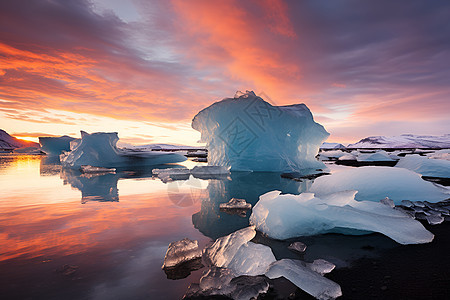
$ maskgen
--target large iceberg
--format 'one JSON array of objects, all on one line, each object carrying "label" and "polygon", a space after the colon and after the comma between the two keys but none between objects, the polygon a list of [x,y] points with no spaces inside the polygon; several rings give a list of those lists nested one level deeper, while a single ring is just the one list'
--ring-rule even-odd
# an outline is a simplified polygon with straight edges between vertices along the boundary
[{"label": "large iceberg", "polygon": [[98,167],[122,167],[140,165],[157,165],[169,163],[173,163],[185,161],[186,157],[177,153],[157,151],[140,151],[117,148],[118,135],[116,132],[108,133],[101,132],[91,134],[81,131],[81,141],[75,143],[71,143],[72,152],[66,152],[60,155],[61,165],[70,168],[79,168],[83,165],[88,165]]},{"label": "large iceberg", "polygon": [[401,159],[396,165],[396,167],[405,168],[420,174],[427,177],[444,178],[450,178],[450,161],[446,160],[438,159],[432,159],[417,155],[408,155]]},{"label": "large iceberg", "polygon": [[272,238],[282,240],[302,236],[308,236],[331,232],[348,233],[379,232],[402,244],[414,244],[432,242],[434,235],[426,230],[421,223],[413,219],[408,215],[385,204],[369,201],[356,201],[354,197],[357,191],[345,191],[317,198],[313,193],[303,193],[299,195],[285,194],[281,195],[281,191],[272,191],[260,196],[259,202],[254,207],[250,219],[250,223],[256,226],[257,230]]},{"label": "large iceberg", "polygon": [[238,94],[233,98],[228,98],[215,103],[199,112],[193,119],[192,127],[201,133],[201,142],[205,142],[208,149],[208,164],[231,167],[231,170],[274,171],[282,172],[313,168],[321,168],[325,166],[315,158],[322,143],[329,135],[322,125],[314,122],[312,114],[305,104],[299,104],[284,106],[273,106],[251,91],[244,93]]},{"label": "large iceberg", "polygon": [[70,148],[70,144],[75,138],[65,135],[66,136],[54,137],[39,137],[39,142],[41,146],[41,150],[45,152],[48,155],[60,155],[63,151],[67,151],[71,150]]},{"label": "large iceberg", "polygon": [[378,201],[387,197],[393,200],[395,204],[400,204],[401,200],[409,200],[413,201],[422,200],[426,200],[430,202],[436,202],[444,200],[450,197],[450,189],[437,186],[430,182],[423,180],[420,175],[412,171],[402,168],[382,167],[369,166],[365,167],[353,168],[335,173],[331,175],[322,176],[316,179],[309,190],[319,197],[340,191],[351,190],[359,191],[356,195],[356,200],[361,200]]}]

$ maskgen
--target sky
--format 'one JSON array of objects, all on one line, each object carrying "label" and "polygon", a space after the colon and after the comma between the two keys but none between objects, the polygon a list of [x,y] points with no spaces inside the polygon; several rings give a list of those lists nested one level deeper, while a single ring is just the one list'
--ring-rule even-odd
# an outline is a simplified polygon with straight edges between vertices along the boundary
[{"label": "sky", "polygon": [[328,142],[350,143],[371,135],[427,134],[438,135],[450,132],[450,1],[384,0],[370,1],[348,0],[332,1],[230,0],[226,1],[196,0],[137,0],[131,1],[109,0],[0,0],[0,128],[17,137],[36,141],[38,136],[56,136],[66,134],[79,137],[79,132],[116,131],[123,142],[136,144],[165,143],[195,145],[201,136],[189,124],[198,111],[224,98],[233,97],[236,91],[252,90],[273,105],[305,103],[313,113],[315,121],[325,126],[330,135]]}]

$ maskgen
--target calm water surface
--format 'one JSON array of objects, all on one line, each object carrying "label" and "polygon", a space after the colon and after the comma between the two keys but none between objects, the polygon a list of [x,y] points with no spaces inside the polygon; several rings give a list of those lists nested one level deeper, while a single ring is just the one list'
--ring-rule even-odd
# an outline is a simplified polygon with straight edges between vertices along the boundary
[{"label": "calm water surface", "polygon": [[[169,280],[161,267],[169,243],[185,238],[197,240],[202,248],[217,238],[248,226],[249,216],[230,215],[219,211],[219,204],[229,201],[232,197],[243,198],[254,205],[261,194],[274,190],[297,194],[308,189],[313,181],[307,180],[302,182],[281,178],[279,173],[233,173],[228,177],[217,179],[200,179],[194,178],[166,183],[152,176],[152,168],[121,169],[114,174],[86,176],[77,171],[62,169],[57,160],[43,156],[32,156],[2,155],[0,161],[0,299],[181,299],[190,283],[198,281],[203,270],[194,271],[187,279]],[[308,250],[302,257],[286,249],[291,241],[273,241],[258,234],[254,241],[271,247],[277,259],[287,258],[302,259],[309,261],[319,258],[327,259],[340,267],[345,267],[358,258],[376,256],[378,250],[396,247],[396,243],[378,233],[365,236],[348,236],[332,234],[301,238],[308,246]],[[349,167],[329,165],[333,173]],[[191,168],[198,164],[188,160],[182,165]],[[297,288],[288,282],[288,286],[293,292]]]},{"label": "calm water surface", "polygon": [[[165,183],[151,177],[151,168],[120,170],[115,174],[96,176],[85,176],[76,171],[62,169],[55,159],[42,156],[2,155],[0,159],[0,293],[3,299],[180,299],[191,282],[197,281],[202,271],[196,271],[187,278],[179,280],[168,280],[161,267],[169,243],[186,237],[198,240],[202,248],[212,240],[248,225],[248,218],[219,212],[219,204],[227,201],[232,197],[244,198],[254,204],[262,193],[279,188],[284,192],[298,193],[311,183],[301,183],[281,178],[277,173],[240,173],[218,180],[192,179]],[[196,163],[188,161],[184,166],[193,167]]]}]

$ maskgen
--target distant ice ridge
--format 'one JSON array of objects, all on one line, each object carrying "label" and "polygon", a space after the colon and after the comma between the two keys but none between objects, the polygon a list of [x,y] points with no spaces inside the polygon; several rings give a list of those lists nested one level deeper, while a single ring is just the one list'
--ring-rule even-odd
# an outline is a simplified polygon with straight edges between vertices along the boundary
[{"label": "distant ice ridge", "polygon": [[65,135],[66,136],[54,137],[39,137],[39,142],[41,146],[41,150],[45,152],[48,155],[59,155],[64,151],[69,151],[70,149],[70,144],[75,138]]},{"label": "distant ice ridge", "polygon": [[322,176],[316,179],[309,190],[320,198],[325,195],[347,190],[354,190],[358,191],[355,198],[358,200],[378,201],[387,197],[393,200],[395,204],[400,204],[401,200],[438,202],[450,198],[450,189],[445,187],[441,187],[422,179],[420,175],[412,171],[401,168],[367,166],[369,167],[365,167],[353,168],[330,175]]},{"label": "distant ice ridge", "polygon": [[134,150],[117,148],[118,135],[116,132],[110,133],[101,132],[89,134],[81,130],[81,141],[74,140],[70,142],[70,146],[73,151],[61,153],[60,158],[63,167],[74,168],[79,168],[83,165],[88,165],[96,167],[120,167],[132,165],[156,165],[180,162],[187,160],[184,156],[173,152],[151,151],[138,151]]},{"label": "distant ice ridge", "polygon": [[320,147],[320,149],[343,149],[347,148],[342,144],[338,143],[332,143],[324,142]]},{"label": "distant ice ridge", "polygon": [[331,232],[346,233],[357,233],[361,235],[361,231],[379,232],[402,244],[412,244],[427,243],[433,240],[433,234],[426,230],[421,223],[413,219],[408,215],[382,203],[369,201],[356,201],[354,197],[357,191],[344,191],[323,196],[319,198],[312,193],[303,193],[299,195],[285,194],[281,195],[281,191],[272,191],[260,196],[260,200],[254,207],[250,219],[250,223],[256,226],[257,230],[275,239],[285,239],[302,236],[308,236]]},{"label": "distant ice ridge", "polygon": [[446,178],[450,178],[450,161],[446,160],[438,159],[430,159],[422,156],[416,155],[408,155],[401,159],[396,165],[396,167],[408,169],[415,172],[427,177]]},{"label": "distant ice ridge", "polygon": [[347,145],[347,148],[450,148],[450,134],[438,136],[416,135],[410,134],[405,134],[398,136],[373,136],[365,138],[356,143]]},{"label": "distant ice ridge", "polygon": [[191,127],[201,132],[201,142],[205,142],[208,150],[208,164],[231,167],[231,170],[274,171],[284,172],[312,168],[316,169],[324,167],[323,163],[317,161],[315,157],[321,144],[329,135],[322,125],[314,122],[312,114],[305,104],[299,104],[284,106],[273,106],[251,91],[244,93],[239,93],[233,98],[228,98],[215,103],[199,112],[193,119]]}]

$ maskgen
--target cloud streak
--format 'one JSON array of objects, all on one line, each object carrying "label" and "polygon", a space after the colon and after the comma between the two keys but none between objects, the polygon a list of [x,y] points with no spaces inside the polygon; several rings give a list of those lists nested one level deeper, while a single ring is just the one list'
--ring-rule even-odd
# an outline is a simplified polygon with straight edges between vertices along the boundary
[{"label": "cloud streak", "polygon": [[374,3],[347,0],[336,3],[328,1],[216,1],[133,1],[133,9],[138,15],[127,21],[112,9],[96,9],[101,3],[70,0],[66,1],[27,1],[27,5],[6,0],[0,4],[0,97],[0,110],[15,110],[5,114],[7,118],[29,120],[53,110],[83,113],[126,120],[156,122],[188,122],[197,111],[222,98],[232,96],[236,90],[252,89],[269,95],[274,104],[306,103],[324,124],[331,133],[346,130],[345,136],[359,139],[373,130],[360,131],[368,123],[378,127],[378,134],[389,134],[389,125],[394,119],[423,133],[440,134],[449,126],[445,112],[450,111],[450,27],[447,17],[450,13],[448,1],[378,1]]}]

